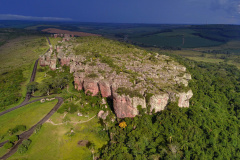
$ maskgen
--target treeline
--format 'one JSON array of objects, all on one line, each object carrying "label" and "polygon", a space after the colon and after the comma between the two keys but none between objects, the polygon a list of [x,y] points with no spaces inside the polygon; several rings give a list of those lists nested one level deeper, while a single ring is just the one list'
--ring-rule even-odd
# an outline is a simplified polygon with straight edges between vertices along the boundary
[{"label": "treeline", "polygon": [[[110,137],[109,145],[103,147],[100,151],[98,156],[102,159],[126,159],[130,160],[145,159],[229,159],[236,159],[240,158],[240,139],[239,135],[240,123],[240,72],[236,67],[227,65],[223,63],[218,65],[214,64],[192,61],[177,57],[174,57],[181,63],[185,65],[191,74],[193,79],[189,85],[193,91],[194,95],[190,101],[190,108],[180,108],[174,103],[168,103],[167,110],[151,115],[143,114],[132,119],[128,118],[122,119],[107,129]],[[126,122],[127,127],[123,128],[118,126],[122,121]]]},{"label": "treeline", "polygon": [[49,70],[49,68],[47,67],[38,69],[39,72],[45,72],[46,76],[47,74],[49,78],[45,79],[40,83],[34,82],[30,82],[27,86],[27,92],[29,93],[33,93],[33,95],[35,91],[39,91],[41,94],[42,95],[58,94],[62,92],[62,89],[64,89],[68,83],[73,81],[73,76],[69,71],[69,67],[65,66],[63,66],[61,71],[57,73],[56,71]]},{"label": "treeline", "polygon": [[159,46],[142,43],[136,42],[128,42],[130,43],[134,45],[135,45],[146,48],[150,48],[154,47],[162,50],[182,50],[182,48],[181,47],[173,46]]},{"label": "treeline", "polygon": [[194,30],[198,33],[193,33],[193,35],[197,35],[197,36],[211,40],[222,42],[227,42],[227,41],[236,39],[239,40],[240,38],[240,27],[236,25],[193,25],[189,28]]}]

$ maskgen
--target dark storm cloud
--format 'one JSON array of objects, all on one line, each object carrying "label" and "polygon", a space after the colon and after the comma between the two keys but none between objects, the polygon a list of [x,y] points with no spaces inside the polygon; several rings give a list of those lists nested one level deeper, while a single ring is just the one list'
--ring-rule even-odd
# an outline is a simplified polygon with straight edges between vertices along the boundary
[{"label": "dark storm cloud", "polygon": [[210,5],[210,9],[215,10],[222,10],[228,13],[229,14],[235,14],[233,15],[239,14],[239,10],[240,12],[239,7],[240,3],[239,0],[212,0]]},{"label": "dark storm cloud", "polygon": [[[43,0],[35,0],[31,1],[25,0],[0,0],[0,18],[11,19],[15,18],[36,19],[49,19],[49,20],[70,18],[76,21],[87,22],[106,22],[129,23],[181,23],[187,24],[199,23],[197,24],[209,23],[240,24],[240,0],[119,0],[121,1],[113,0],[49,0],[51,1]],[[19,16],[24,14],[24,17]],[[59,17],[61,18],[54,18]]]}]

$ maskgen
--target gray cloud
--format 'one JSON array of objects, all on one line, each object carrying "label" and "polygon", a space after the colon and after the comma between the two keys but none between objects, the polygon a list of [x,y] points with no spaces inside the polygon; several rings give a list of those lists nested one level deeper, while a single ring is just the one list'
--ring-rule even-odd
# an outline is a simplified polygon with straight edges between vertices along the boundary
[{"label": "gray cloud", "polygon": [[26,16],[21,15],[7,14],[0,14],[0,20],[30,20],[45,21],[70,21],[73,19],[69,18],[65,18],[53,17],[42,17]]}]

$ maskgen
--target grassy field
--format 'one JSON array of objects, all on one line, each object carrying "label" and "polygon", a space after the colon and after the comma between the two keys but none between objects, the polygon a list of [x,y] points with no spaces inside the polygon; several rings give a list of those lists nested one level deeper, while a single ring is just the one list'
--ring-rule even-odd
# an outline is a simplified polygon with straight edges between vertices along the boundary
[{"label": "grassy field", "polygon": [[[2,77],[6,76],[16,70],[22,70],[23,72],[23,81],[21,81],[21,85],[20,90],[16,90],[13,94],[18,94],[18,97],[22,97],[21,100],[15,101],[15,103],[12,99],[11,105],[6,106],[3,108],[1,108],[1,110],[10,108],[19,104],[24,100],[24,97],[26,93],[26,86],[30,79],[33,67],[36,60],[38,59],[39,55],[44,53],[48,48],[47,41],[45,37],[37,36],[22,36],[17,38],[8,40],[7,41],[4,45],[0,46],[0,75],[5,75]],[[9,79],[8,80],[11,84],[13,80]],[[4,95],[0,95],[3,96],[3,97],[0,97],[5,100]],[[15,85],[17,84],[12,84]]]},{"label": "grassy field", "polygon": [[60,37],[55,38],[53,37],[49,37],[49,39],[53,47],[57,45],[58,43],[58,41],[62,41],[62,38]]},{"label": "grassy field", "polygon": [[[52,109],[55,104],[56,104],[57,100],[53,100],[55,101],[47,102],[43,103],[39,102],[32,103],[8,113],[0,117],[0,135],[4,135],[10,128],[14,128],[17,125],[26,125],[28,129],[29,128],[39,121],[42,118]],[[6,139],[4,139],[0,141],[4,141]],[[31,121],[28,120],[31,119]]]},{"label": "grassy field", "polygon": [[[35,124],[45,116],[53,107],[56,104],[57,100],[54,100],[54,101],[42,103],[38,102],[36,102],[32,104],[27,105],[23,107],[8,113],[0,117],[0,135],[3,136],[5,136],[0,141],[1,142],[5,141],[5,140],[9,139],[10,135],[7,132],[8,130],[13,128],[17,125],[26,125],[27,129],[27,130]],[[2,148],[0,148],[0,156],[6,153],[6,149]],[[15,134],[21,134],[21,132],[19,132]]]},{"label": "grassy field", "polygon": [[27,36],[23,37],[19,37],[15,39],[8,41],[7,43],[0,47],[0,56],[2,57],[0,60],[0,73],[6,72],[10,70],[23,67],[25,69],[29,68],[29,64],[30,66],[37,58],[38,60],[39,55],[44,53],[47,51],[48,47],[47,42],[45,37],[33,36]]},{"label": "grassy field", "polygon": [[[24,154],[15,153],[10,159],[12,160],[21,159],[35,160],[39,159],[64,160],[64,159],[73,160],[77,159],[82,160],[92,160],[92,155],[90,151],[87,147],[78,145],[78,141],[83,140],[87,140],[94,143],[97,149],[102,147],[103,145],[107,143],[107,138],[99,136],[98,132],[102,129],[101,128],[97,118],[95,118],[90,121],[82,124],[53,125],[49,123],[45,123],[37,134],[33,134],[30,138],[32,141],[28,151]],[[72,127],[75,134],[72,136],[67,135],[70,131]],[[54,117],[59,115],[55,113]]]}]

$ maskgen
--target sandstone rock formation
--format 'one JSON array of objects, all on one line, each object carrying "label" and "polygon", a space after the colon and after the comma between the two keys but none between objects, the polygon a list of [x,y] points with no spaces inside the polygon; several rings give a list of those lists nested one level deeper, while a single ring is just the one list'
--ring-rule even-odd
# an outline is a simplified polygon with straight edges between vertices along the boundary
[{"label": "sandstone rock formation", "polygon": [[189,101],[190,99],[193,95],[192,90],[187,91],[189,92],[183,93],[179,93],[177,96],[179,97],[178,104],[179,107],[189,107]]},{"label": "sandstone rock formation", "polygon": [[105,80],[103,80],[98,83],[99,85],[99,87],[102,97],[107,97],[107,98],[112,96],[111,87],[111,85],[109,84],[110,83]]},{"label": "sandstone rock formation", "polygon": [[[76,42],[74,38],[68,37],[70,41],[61,41],[61,46],[55,46],[52,52],[48,52],[40,57],[40,65],[44,66],[48,65],[52,70],[58,69],[55,67],[58,60],[63,67],[65,65],[70,67],[70,73],[73,73],[74,79],[75,89],[80,90],[84,90],[86,94],[91,93],[93,97],[100,93],[104,97],[113,99],[113,105],[115,113],[118,118],[133,117],[139,114],[138,105],[142,105],[142,108],[146,108],[146,106],[150,106],[150,111],[158,112],[165,109],[169,101],[177,102],[179,107],[189,107],[189,100],[193,95],[192,91],[188,87],[188,92],[183,92],[177,88],[183,88],[188,86],[188,81],[191,80],[191,75],[187,73],[185,67],[173,61],[170,57],[163,55],[146,53],[145,51],[134,48],[128,53],[119,53],[120,51],[116,49],[117,54],[102,53],[102,51],[98,51],[96,46],[94,53],[88,52],[84,53],[80,52],[76,53],[77,47],[83,47],[87,48],[92,45],[97,45],[103,41],[107,41],[107,40],[102,39],[96,43],[92,44],[81,42]],[[145,97],[147,92],[153,94],[147,105]],[[118,91],[119,88],[125,88],[125,92],[120,94]],[[107,42],[105,42],[101,45],[106,45]]]},{"label": "sandstone rock formation", "polygon": [[121,95],[121,96],[116,93],[114,93],[113,96],[113,104],[115,113],[118,118],[133,117],[135,117],[138,113],[138,112],[137,108],[134,108],[132,104],[131,98],[129,96]]},{"label": "sandstone rock formation", "polygon": [[154,108],[156,113],[157,112],[158,112],[165,109],[165,108],[168,103],[169,97],[169,95],[165,93],[166,94],[158,95],[153,95],[150,99],[150,106],[151,106],[150,110],[152,111]]},{"label": "sandstone rock formation", "polygon": [[105,120],[109,113],[107,112],[109,111],[104,112],[102,109],[100,112],[99,110],[98,117],[99,118],[100,118],[104,120]]},{"label": "sandstone rock formation", "polygon": [[92,96],[96,96],[99,92],[99,89],[98,84],[96,80],[89,79],[85,79],[83,83],[84,91],[85,89],[85,93],[86,95],[89,91]]}]

